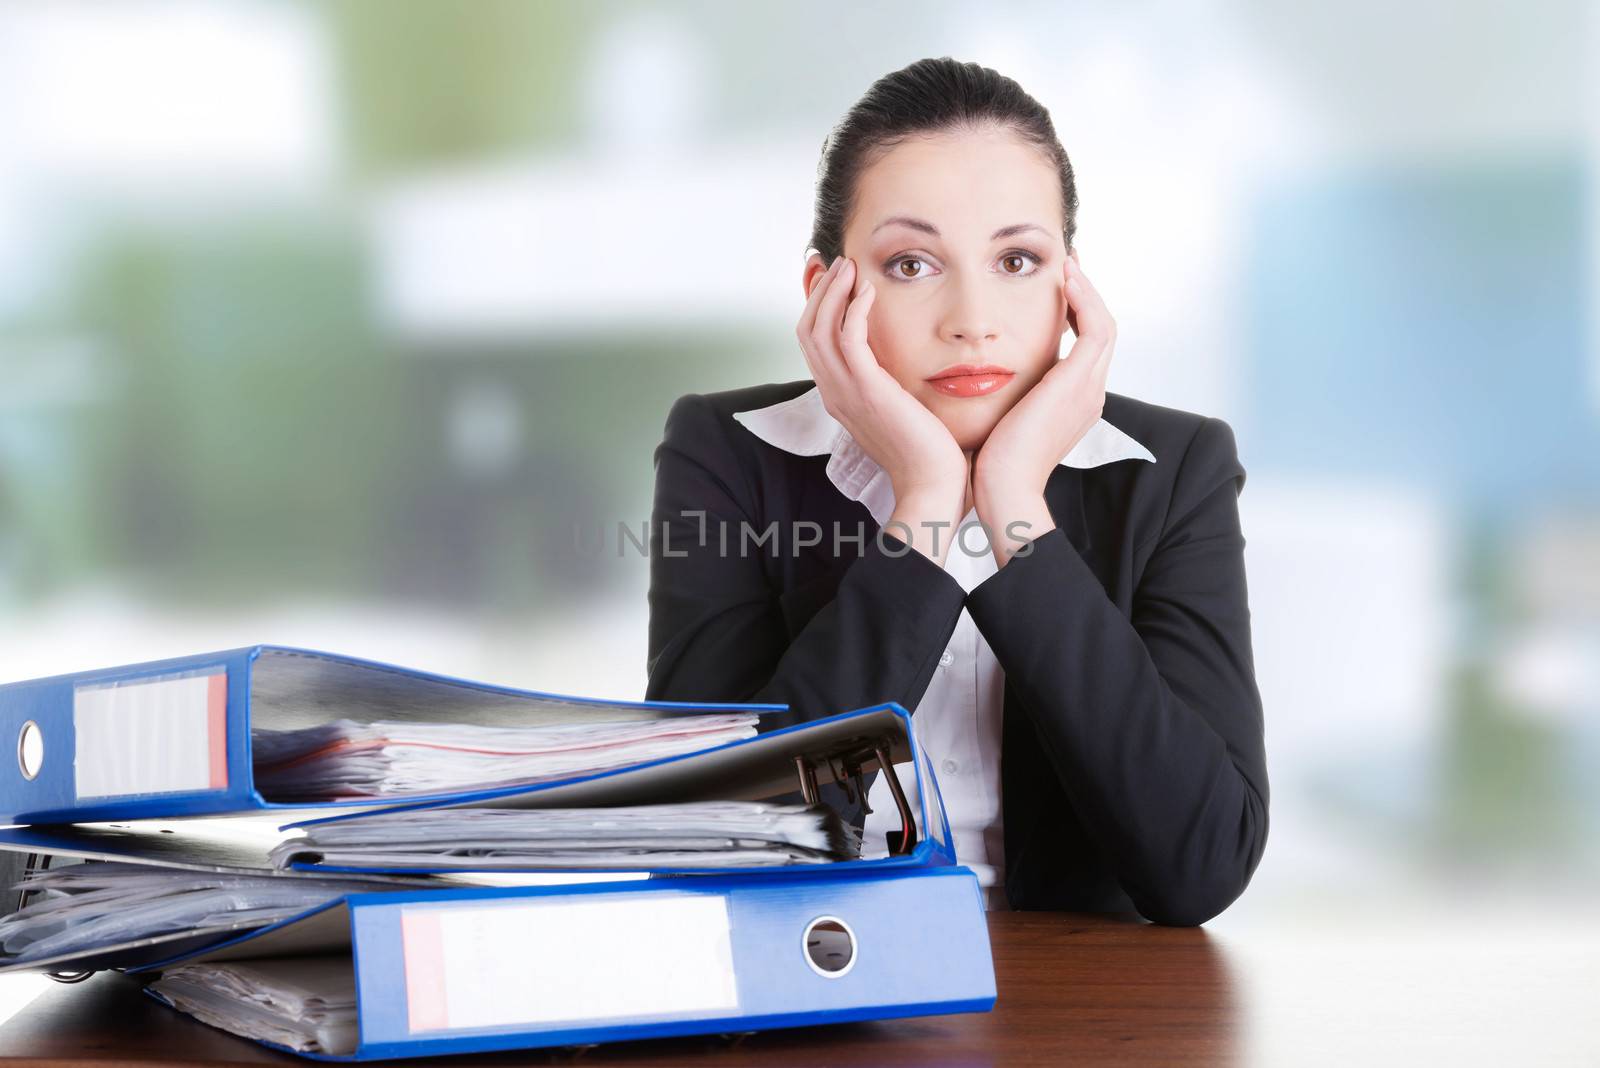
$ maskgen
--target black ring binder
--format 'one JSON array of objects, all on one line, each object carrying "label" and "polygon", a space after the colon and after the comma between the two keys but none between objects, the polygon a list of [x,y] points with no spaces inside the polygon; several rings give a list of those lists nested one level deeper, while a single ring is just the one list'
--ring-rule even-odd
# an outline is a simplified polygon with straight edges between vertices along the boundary
[{"label": "black ring binder", "polygon": [[795,756],[796,770],[802,795],[807,805],[820,804],[820,792],[816,772],[816,760],[825,763],[837,783],[845,789],[847,800],[855,804],[848,782],[854,780],[864,805],[866,797],[863,781],[862,765],[868,760],[875,758],[893,796],[901,821],[901,831],[886,834],[891,855],[904,855],[912,852],[918,840],[914,815],[890,758],[891,741],[881,739],[857,740],[815,758],[805,755]]}]

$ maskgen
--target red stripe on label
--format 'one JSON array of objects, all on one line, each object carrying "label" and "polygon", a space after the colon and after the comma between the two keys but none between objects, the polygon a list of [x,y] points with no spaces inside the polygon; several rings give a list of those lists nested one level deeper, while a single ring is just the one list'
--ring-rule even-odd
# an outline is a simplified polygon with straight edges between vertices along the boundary
[{"label": "red stripe on label", "polygon": [[211,789],[227,789],[229,780],[227,756],[227,674],[209,676],[207,699],[207,727],[209,751],[209,785]]},{"label": "red stripe on label", "polygon": [[403,965],[406,985],[408,1028],[411,1032],[446,1029],[449,1024],[445,985],[441,918],[433,911],[403,911],[401,915]]}]

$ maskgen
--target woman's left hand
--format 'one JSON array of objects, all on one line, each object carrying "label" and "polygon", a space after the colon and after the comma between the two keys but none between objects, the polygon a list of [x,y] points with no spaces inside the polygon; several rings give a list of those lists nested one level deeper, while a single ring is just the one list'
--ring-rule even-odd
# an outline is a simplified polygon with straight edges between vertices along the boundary
[{"label": "woman's left hand", "polygon": [[[1074,254],[1067,255],[1063,270],[1061,335],[1072,329],[1077,337],[1070,350],[999,421],[980,449],[973,468],[973,496],[980,519],[990,531],[997,559],[1002,567],[1019,545],[1048,532],[1055,525],[1044,500],[1044,488],[1055,467],[1101,417],[1105,400],[1105,385],[1115,343],[1116,325],[1103,301],[1083,273]],[[1013,534],[1007,527],[1024,522]]]}]

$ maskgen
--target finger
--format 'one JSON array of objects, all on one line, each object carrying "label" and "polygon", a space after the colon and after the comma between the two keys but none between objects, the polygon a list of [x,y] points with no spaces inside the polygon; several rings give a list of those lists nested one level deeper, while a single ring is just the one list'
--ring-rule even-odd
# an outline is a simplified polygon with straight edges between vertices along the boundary
[{"label": "finger", "polygon": [[1108,376],[1110,363],[1115,350],[1116,332],[1115,323],[1098,292],[1084,274],[1080,265],[1075,265],[1079,285],[1087,295],[1081,300],[1084,305],[1093,307],[1093,314],[1103,326],[1103,342],[1093,361],[1091,376],[1098,389],[1102,389]]},{"label": "finger", "polygon": [[848,258],[843,257],[834,276],[829,280],[828,289],[819,306],[812,336],[815,343],[824,350],[829,362],[841,366],[847,374],[853,369],[840,350],[842,319],[855,279],[854,263]]},{"label": "finger", "polygon": [[796,331],[801,347],[814,378],[820,386],[824,380],[832,381],[848,373],[833,350],[833,345],[819,344],[819,315],[822,304],[843,261],[841,256],[825,273],[814,288]]},{"label": "finger", "polygon": [[1109,369],[1114,348],[1114,342],[1105,345],[1102,351],[1094,363],[1090,375],[1091,388],[1098,394],[1103,395],[1109,375]]},{"label": "finger", "polygon": [[1068,310],[1065,317],[1074,333],[1074,341],[1062,361],[1071,364],[1075,369],[1082,368],[1084,373],[1088,372],[1097,360],[1103,347],[1101,340],[1088,334],[1083,316],[1085,300],[1081,286],[1071,275],[1070,265],[1067,269],[1069,276],[1063,287],[1064,296],[1068,304]]},{"label": "finger", "polygon": [[1061,275],[1057,283],[1058,297],[1061,303],[1060,329],[1059,333],[1064,336],[1067,331],[1071,326],[1072,309],[1070,299],[1067,292],[1066,283],[1069,276],[1067,264],[1063,263]]},{"label": "finger", "polygon": [[868,337],[868,323],[870,310],[875,302],[876,288],[869,282],[859,285],[846,313],[841,333],[841,348],[845,361],[855,374],[870,373],[870,365],[877,364],[876,357],[871,353]]},{"label": "finger", "polygon": [[1061,302],[1062,313],[1059,333],[1063,338],[1070,329],[1075,339],[1079,333],[1075,309],[1073,305],[1072,298],[1067,289],[1067,282],[1070,277],[1070,271],[1071,257],[1069,256],[1063,265],[1061,279],[1058,285],[1058,291]]},{"label": "finger", "polygon": [[1066,366],[1061,369],[1061,374],[1070,378],[1072,383],[1068,388],[1072,391],[1080,391],[1093,383],[1095,371],[1099,366],[1107,346],[1102,340],[1091,335],[1084,334],[1079,336],[1065,357],[1057,362]]},{"label": "finger", "polygon": [[1089,336],[1109,341],[1114,331],[1114,322],[1102,299],[1080,267],[1075,263],[1069,267],[1071,274],[1067,286],[1076,312],[1080,339]]},{"label": "finger", "polygon": [[1088,315],[1074,284],[1073,289],[1074,306],[1078,313],[1080,326],[1077,337],[1064,360],[1080,369],[1081,374],[1087,378],[1102,355],[1108,342],[1107,338],[1097,331],[1095,321]]},{"label": "finger", "polygon": [[814,352],[814,347],[809,340],[801,340],[800,347],[812,379],[820,386],[825,376],[821,368],[819,359]]},{"label": "finger", "polygon": [[824,272],[812,289],[797,325],[797,334],[808,338],[814,326],[817,309],[827,289],[827,283],[843,260],[841,256]]}]

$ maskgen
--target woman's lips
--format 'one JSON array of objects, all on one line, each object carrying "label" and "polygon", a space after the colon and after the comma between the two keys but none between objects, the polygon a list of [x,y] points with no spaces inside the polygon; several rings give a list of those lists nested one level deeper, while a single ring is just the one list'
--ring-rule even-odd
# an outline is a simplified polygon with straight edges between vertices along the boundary
[{"label": "woman's lips", "polygon": [[955,365],[939,372],[929,379],[930,384],[942,393],[957,397],[971,397],[987,395],[997,391],[1014,378],[1014,372],[995,365]]}]

